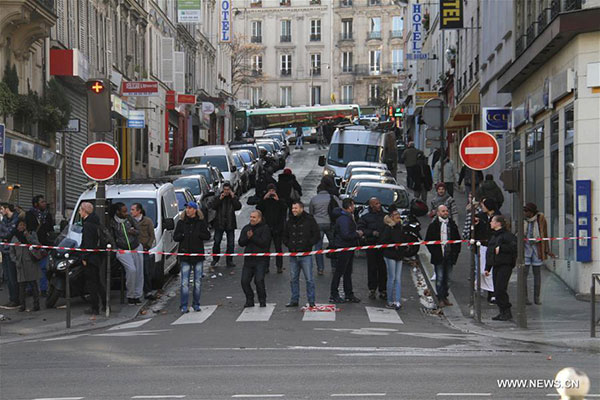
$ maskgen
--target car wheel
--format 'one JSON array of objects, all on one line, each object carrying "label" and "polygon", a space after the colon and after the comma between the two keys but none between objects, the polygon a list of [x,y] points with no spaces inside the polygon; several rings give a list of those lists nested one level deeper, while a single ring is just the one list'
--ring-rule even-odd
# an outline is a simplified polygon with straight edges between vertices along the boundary
[{"label": "car wheel", "polygon": [[63,296],[63,291],[56,289],[54,286],[50,285],[48,295],[46,299],[45,304],[46,308],[53,308],[56,304],[59,299]]}]

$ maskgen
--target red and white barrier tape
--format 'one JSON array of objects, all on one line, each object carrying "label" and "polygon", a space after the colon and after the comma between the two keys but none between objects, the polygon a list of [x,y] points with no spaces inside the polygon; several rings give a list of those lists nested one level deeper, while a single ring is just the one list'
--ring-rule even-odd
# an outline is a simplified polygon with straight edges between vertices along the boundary
[{"label": "red and white barrier tape", "polygon": [[[406,243],[386,244],[371,245],[319,250],[304,252],[284,252],[278,253],[274,252],[258,253],[180,253],[176,252],[146,251],[111,249],[90,249],[63,247],[57,246],[36,245],[17,243],[1,243],[0,245],[22,247],[37,248],[51,250],[86,252],[92,252],[96,253],[105,252],[114,252],[122,254],[130,253],[149,254],[168,255],[194,257],[221,257],[225,256],[244,257],[252,256],[255,257],[269,257],[282,256],[286,257],[293,256],[308,256],[320,254],[335,253],[359,250],[366,250],[399,247],[406,247],[418,245],[438,245],[466,243],[481,245],[481,243],[468,239],[461,240],[433,241],[422,241]],[[542,241],[553,241],[598,239],[598,237],[591,236],[587,237],[567,237],[555,238],[525,239],[526,240],[539,242]]]}]

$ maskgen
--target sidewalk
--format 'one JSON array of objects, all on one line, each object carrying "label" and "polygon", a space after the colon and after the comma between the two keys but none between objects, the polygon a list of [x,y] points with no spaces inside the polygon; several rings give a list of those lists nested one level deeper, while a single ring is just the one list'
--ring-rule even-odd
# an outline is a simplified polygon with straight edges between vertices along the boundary
[{"label": "sidewalk", "polygon": [[[458,261],[452,272],[450,286],[450,300],[455,306],[444,307],[444,313],[450,324],[461,330],[482,335],[549,345],[590,350],[600,351],[600,338],[590,338],[590,303],[577,300],[574,293],[554,274],[546,268],[542,269],[541,305],[526,305],[527,329],[519,329],[514,321],[503,322],[490,320],[498,313],[497,306],[487,304],[486,292],[481,296],[482,323],[476,323],[475,315],[471,316],[469,283],[471,263],[469,247],[463,245]],[[455,198],[459,211],[459,231],[462,232],[465,217],[466,193],[455,190]],[[513,308],[513,316],[516,317],[517,281],[517,269],[512,274],[509,286],[509,294]],[[430,262],[429,252],[422,246],[419,253],[421,261],[430,278],[433,274],[433,267]],[[533,277],[530,271],[528,282],[529,296],[533,301]],[[426,216],[421,220],[423,236],[430,220]],[[435,280],[431,284],[435,289]],[[431,191],[428,198],[432,197]]]}]

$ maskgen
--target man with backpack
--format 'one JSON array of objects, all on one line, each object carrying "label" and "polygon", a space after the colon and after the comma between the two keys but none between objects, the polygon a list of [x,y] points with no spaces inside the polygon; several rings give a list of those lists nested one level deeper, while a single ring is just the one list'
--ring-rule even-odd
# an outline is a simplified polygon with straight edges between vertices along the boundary
[{"label": "man with backpack", "polygon": [[[91,308],[84,311],[86,314],[97,315],[100,313],[99,305],[100,300],[106,309],[106,293],[100,281],[100,268],[103,258],[102,253],[90,252],[84,252],[82,258],[82,262],[84,266],[84,274],[86,283],[90,296]],[[101,241],[100,234],[100,222],[99,218],[94,212],[94,206],[88,202],[84,202],[80,204],[79,213],[83,223],[82,239],[80,247],[86,249],[96,249],[100,248]]]},{"label": "man with backpack", "polygon": [[[315,219],[318,225],[320,232],[320,239],[314,247],[314,250],[321,250],[323,247],[323,239],[326,235],[329,243],[333,243],[333,233],[332,224],[334,221],[332,215],[333,210],[341,206],[340,200],[337,196],[330,194],[325,184],[321,183],[317,188],[317,195],[312,198],[309,205],[309,212]],[[318,275],[324,275],[324,257],[321,253],[316,255],[317,271]]]}]

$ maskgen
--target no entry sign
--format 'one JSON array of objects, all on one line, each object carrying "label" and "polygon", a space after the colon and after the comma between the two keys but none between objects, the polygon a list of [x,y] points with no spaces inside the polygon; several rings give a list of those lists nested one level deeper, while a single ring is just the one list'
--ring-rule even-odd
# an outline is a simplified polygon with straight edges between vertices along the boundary
[{"label": "no entry sign", "polygon": [[474,170],[484,170],[492,166],[497,160],[499,153],[499,146],[494,136],[484,131],[474,131],[467,134],[460,143],[460,149],[459,151],[461,160],[470,168]]},{"label": "no entry sign", "polygon": [[121,160],[120,155],[115,147],[105,142],[94,142],[86,147],[82,153],[80,159],[80,164],[83,171],[90,179],[98,181],[104,181],[113,177],[117,172],[120,167]]}]

